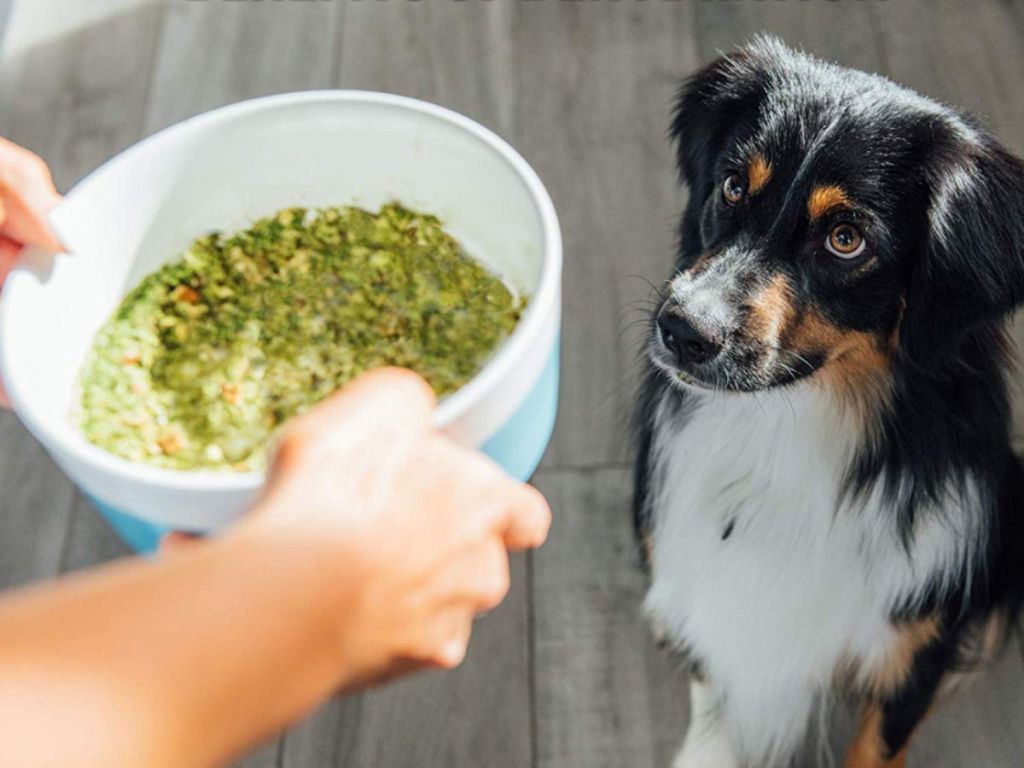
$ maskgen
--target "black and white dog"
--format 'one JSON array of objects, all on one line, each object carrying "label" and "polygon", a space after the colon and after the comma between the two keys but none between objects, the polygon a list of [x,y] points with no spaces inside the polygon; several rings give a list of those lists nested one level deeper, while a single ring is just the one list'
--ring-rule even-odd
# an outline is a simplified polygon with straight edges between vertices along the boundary
[{"label": "black and white dog", "polygon": [[653,323],[647,379],[640,402],[635,514],[653,576],[645,607],[659,634],[692,661],[692,722],[676,768],[765,768],[789,763],[813,720],[838,692],[864,699],[862,726],[846,760],[849,768],[902,766],[909,738],[941,692],[996,652],[1024,592],[1024,471],[1009,447],[1006,316],[1024,297],[1024,166],[973,120],[878,76],[841,68],[764,38],[698,72],[683,88],[673,126],[682,177],[689,189],[677,266]]}]

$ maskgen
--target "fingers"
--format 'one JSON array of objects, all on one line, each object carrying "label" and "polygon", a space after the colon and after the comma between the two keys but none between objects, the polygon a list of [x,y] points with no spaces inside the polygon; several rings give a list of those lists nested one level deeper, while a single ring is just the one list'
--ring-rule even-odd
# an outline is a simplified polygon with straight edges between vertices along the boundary
[{"label": "fingers", "polygon": [[445,669],[452,669],[458,666],[464,661],[467,654],[475,614],[470,610],[462,606],[454,606],[437,615],[432,623],[432,637],[425,639],[427,644],[424,648],[423,658],[429,665]]},{"label": "fingers", "polygon": [[442,605],[463,605],[474,615],[492,610],[500,604],[507,595],[511,585],[509,562],[507,552],[502,542],[493,537],[468,548],[461,554],[451,559],[443,575],[431,588],[441,597]]},{"label": "fingers", "polygon": [[2,234],[20,243],[38,246],[53,251],[61,251],[61,245],[49,228],[46,217],[60,199],[47,166],[38,156],[0,137],[0,198],[3,202],[4,210]]},{"label": "fingers", "polygon": [[289,422],[279,441],[275,457],[271,465],[270,478],[274,480],[317,455],[332,456],[339,460],[358,449],[359,459],[364,465],[379,461],[381,454],[398,448],[397,436],[404,436],[406,443],[430,428],[431,415],[436,402],[433,391],[423,379],[411,371],[395,368],[380,368],[363,375],[304,414]]},{"label": "fingers", "polygon": [[510,496],[503,523],[504,540],[507,547],[514,551],[539,547],[546,540],[551,524],[551,513],[549,505],[543,495],[530,485],[522,484],[517,487],[515,493]]},{"label": "fingers", "polygon": [[[510,478],[500,466],[482,454],[465,449],[446,437],[437,435],[425,445],[425,453],[420,461],[455,479],[456,483],[450,487],[450,511],[457,514],[490,515],[489,528],[496,531],[508,549],[517,551],[541,546],[548,537],[548,530],[551,526],[551,510],[538,489]],[[462,503],[456,504],[457,496],[462,496]]]},{"label": "fingers", "polygon": [[446,438],[438,435],[427,449],[427,459],[437,472],[445,471],[455,478],[465,496],[463,514],[482,515],[490,513],[493,527],[510,550],[521,550],[540,546],[546,539],[551,521],[550,509],[544,497],[533,487],[513,480],[494,462],[482,453],[460,447]]}]

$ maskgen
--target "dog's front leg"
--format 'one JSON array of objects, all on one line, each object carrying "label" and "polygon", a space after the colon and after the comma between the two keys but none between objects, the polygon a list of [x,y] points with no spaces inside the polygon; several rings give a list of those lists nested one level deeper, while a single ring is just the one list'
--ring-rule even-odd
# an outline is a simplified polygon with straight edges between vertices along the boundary
[{"label": "dog's front leg", "polygon": [[739,768],[739,762],[728,740],[717,697],[708,683],[692,678],[690,685],[690,720],[683,746],[673,764],[673,768]]}]

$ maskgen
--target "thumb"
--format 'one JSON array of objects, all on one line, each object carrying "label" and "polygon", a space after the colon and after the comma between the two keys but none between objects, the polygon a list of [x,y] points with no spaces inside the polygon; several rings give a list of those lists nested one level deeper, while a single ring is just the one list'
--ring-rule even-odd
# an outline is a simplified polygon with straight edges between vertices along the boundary
[{"label": "thumb", "polygon": [[404,369],[389,367],[372,370],[362,375],[322,402],[300,418],[300,425],[304,422],[322,425],[325,420],[346,422],[355,425],[362,423],[376,427],[392,424],[400,424],[412,428],[428,424],[436,402],[434,394],[427,382],[414,372]]},{"label": "thumb", "polygon": [[0,215],[0,233],[20,243],[37,246],[53,251],[61,250],[60,243],[50,230],[46,217],[60,199],[47,166],[38,156],[0,137],[0,200],[3,204],[4,215]]},{"label": "thumb", "polygon": [[286,428],[279,443],[276,464],[291,465],[295,453],[302,453],[311,446],[318,446],[322,450],[335,450],[359,444],[369,437],[386,433],[411,435],[428,429],[436,399],[427,382],[413,372],[397,368],[380,368],[364,374],[302,415],[293,419]]}]

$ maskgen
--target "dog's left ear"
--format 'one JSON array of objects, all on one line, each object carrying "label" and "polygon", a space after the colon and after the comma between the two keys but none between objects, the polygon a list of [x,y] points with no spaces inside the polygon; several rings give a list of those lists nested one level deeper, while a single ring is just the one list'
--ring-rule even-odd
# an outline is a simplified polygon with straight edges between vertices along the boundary
[{"label": "dog's left ear", "polygon": [[935,363],[955,353],[967,335],[983,324],[1002,319],[1024,300],[1024,164],[989,136],[982,136],[980,145],[942,152],[928,178],[931,191],[928,215],[928,235],[911,275],[900,341],[906,353],[920,362]]},{"label": "dog's left ear", "polygon": [[719,58],[685,81],[678,96],[669,133],[676,146],[679,169],[682,179],[698,199],[703,199],[709,191],[710,171],[729,134],[744,115],[755,115],[757,101],[763,96],[767,71],[772,63],[772,45],[782,51],[781,42],[765,38],[759,42]]}]

